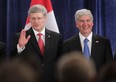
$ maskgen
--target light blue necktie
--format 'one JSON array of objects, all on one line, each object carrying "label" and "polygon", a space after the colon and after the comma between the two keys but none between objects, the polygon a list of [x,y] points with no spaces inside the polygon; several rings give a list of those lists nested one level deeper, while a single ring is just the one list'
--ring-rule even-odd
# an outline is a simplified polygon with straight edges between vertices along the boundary
[{"label": "light blue necktie", "polygon": [[85,58],[89,59],[90,58],[90,54],[88,44],[88,39],[86,37],[84,40],[84,54]]}]

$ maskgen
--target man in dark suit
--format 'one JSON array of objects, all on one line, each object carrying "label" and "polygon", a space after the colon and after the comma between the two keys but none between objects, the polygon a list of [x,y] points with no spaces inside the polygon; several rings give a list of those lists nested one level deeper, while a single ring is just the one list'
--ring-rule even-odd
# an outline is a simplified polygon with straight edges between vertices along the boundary
[{"label": "man in dark suit", "polygon": [[[92,32],[93,24],[93,17],[91,11],[86,9],[80,9],[82,10],[78,10],[75,15],[76,26],[79,30],[79,35],[76,35],[65,41],[62,46],[62,54],[73,51],[80,51],[84,53],[84,40],[87,39],[88,39],[87,46],[88,46],[89,58],[92,58],[94,60],[97,70],[99,70],[105,63],[110,61],[113,60],[112,52],[110,42],[109,40],[101,36],[97,35],[96,35]],[[86,57],[87,57],[85,53],[84,55]]]},{"label": "man in dark suit", "polygon": [[[60,38],[60,34],[57,33],[49,30],[45,28],[46,17],[47,15],[47,11],[45,7],[41,5],[35,5],[31,7],[28,12],[29,17],[31,25],[33,26],[28,30],[27,31],[23,30],[21,32],[19,37],[18,35],[15,43],[15,47],[12,52],[14,52],[10,55],[12,56],[17,53],[24,58],[31,58],[26,60],[33,61],[30,63],[35,64],[38,62],[37,67],[36,65],[34,69],[38,69],[40,71],[41,69],[42,75],[42,82],[53,82],[53,72],[54,64],[57,59],[58,55],[58,50],[61,39]],[[38,41],[41,37],[41,43],[43,44],[40,44],[45,46],[41,48],[45,49],[42,52],[41,49],[39,46],[40,46],[38,42]],[[28,55],[33,55],[34,59],[30,56]],[[39,33],[41,33],[41,36],[38,36]],[[40,68],[35,68],[38,67]]]}]

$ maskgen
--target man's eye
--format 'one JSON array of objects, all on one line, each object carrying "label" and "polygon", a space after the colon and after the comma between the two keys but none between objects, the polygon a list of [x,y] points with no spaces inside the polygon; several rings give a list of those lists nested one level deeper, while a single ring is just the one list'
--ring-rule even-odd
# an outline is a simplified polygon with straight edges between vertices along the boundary
[{"label": "man's eye", "polygon": [[85,22],[82,20],[80,20],[80,22]]},{"label": "man's eye", "polygon": [[35,20],[35,18],[32,18],[32,20]]}]

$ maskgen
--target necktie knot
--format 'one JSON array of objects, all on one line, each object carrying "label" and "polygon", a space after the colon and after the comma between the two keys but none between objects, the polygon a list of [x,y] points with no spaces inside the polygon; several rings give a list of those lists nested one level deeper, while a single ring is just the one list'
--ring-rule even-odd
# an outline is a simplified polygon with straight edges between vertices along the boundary
[{"label": "necktie knot", "polygon": [[42,35],[42,33],[38,33],[38,36],[41,37]]},{"label": "necktie knot", "polygon": [[86,38],[84,40],[84,44],[87,44],[89,40]]}]

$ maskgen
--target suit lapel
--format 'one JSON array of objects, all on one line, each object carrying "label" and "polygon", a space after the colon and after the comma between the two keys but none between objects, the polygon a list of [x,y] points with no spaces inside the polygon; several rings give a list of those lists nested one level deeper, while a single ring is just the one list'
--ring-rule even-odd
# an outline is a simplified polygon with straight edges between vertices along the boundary
[{"label": "suit lapel", "polygon": [[30,45],[32,45],[32,46],[40,55],[40,51],[37,40],[36,39],[35,35],[32,29],[31,27],[31,29],[27,31],[27,35],[31,35],[31,37],[29,41]]},{"label": "suit lapel", "polygon": [[98,50],[95,50],[99,48],[97,46],[99,43],[99,41],[96,35],[93,34],[92,39],[92,43],[91,52],[91,56],[95,56],[93,55],[97,53],[95,52]]},{"label": "suit lapel", "polygon": [[44,54],[45,56],[48,52],[49,53],[51,45],[50,46],[51,38],[52,38],[49,31],[46,29],[45,30],[45,54]]},{"label": "suit lapel", "polygon": [[76,46],[79,48],[76,48],[80,51],[82,51],[81,43],[80,40],[79,35],[75,36],[77,37],[76,40],[79,46]]},{"label": "suit lapel", "polygon": [[[76,35],[73,37],[72,38],[71,42],[72,40],[71,45],[74,45],[70,47],[71,49],[72,51],[72,49],[77,51],[81,51],[82,53],[82,47],[81,46],[80,39],[79,35]],[[69,47],[69,46],[68,45],[68,47]]]}]

